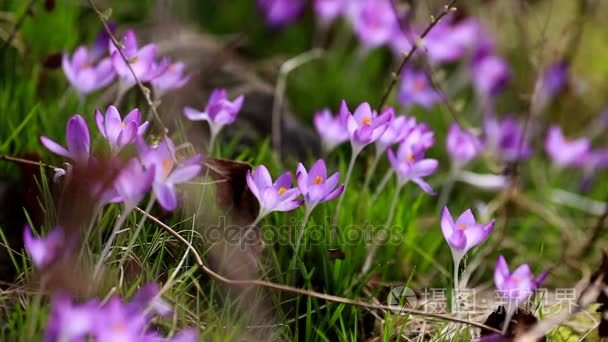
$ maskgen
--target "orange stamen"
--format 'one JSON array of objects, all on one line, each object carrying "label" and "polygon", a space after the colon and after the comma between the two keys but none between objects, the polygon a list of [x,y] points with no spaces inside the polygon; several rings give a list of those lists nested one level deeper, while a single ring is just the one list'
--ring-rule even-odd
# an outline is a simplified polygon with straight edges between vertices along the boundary
[{"label": "orange stamen", "polygon": [[283,194],[288,190],[284,187],[280,187],[278,191],[277,192],[278,195],[281,195]]},{"label": "orange stamen", "polygon": [[370,125],[372,123],[372,119],[369,117],[367,116],[363,118],[362,123],[364,125]]},{"label": "orange stamen", "polygon": [[318,184],[317,185],[322,183],[323,182],[323,178],[320,176],[316,176],[314,180],[313,181],[314,184]]}]

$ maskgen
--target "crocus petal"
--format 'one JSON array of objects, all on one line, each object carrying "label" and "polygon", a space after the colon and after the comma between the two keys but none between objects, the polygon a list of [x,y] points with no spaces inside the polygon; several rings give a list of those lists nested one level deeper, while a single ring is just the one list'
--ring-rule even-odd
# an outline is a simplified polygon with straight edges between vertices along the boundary
[{"label": "crocus petal", "polygon": [[253,194],[258,200],[261,200],[258,187],[257,186],[251,174],[251,171],[248,171],[246,175],[246,178],[247,184],[250,190]]},{"label": "crocus petal", "polygon": [[412,172],[414,178],[415,177],[424,177],[430,175],[434,173],[438,166],[438,161],[434,159],[424,159],[414,164]]},{"label": "crocus petal", "polygon": [[95,114],[95,118],[97,127],[101,134],[104,138],[107,138],[105,130],[105,119],[100,110],[98,109],[96,109]]},{"label": "crocus petal", "polygon": [[510,272],[508,266],[508,265],[504,256],[500,255],[498,258],[497,263],[495,267],[494,274],[494,280],[497,287],[497,288],[501,288],[505,281],[507,277],[509,277]]},{"label": "crocus petal", "polygon": [[183,112],[186,117],[190,120],[195,121],[209,121],[210,119],[207,113],[198,111],[190,107],[185,107]]},{"label": "crocus petal", "polygon": [[272,211],[275,210],[275,207],[277,203],[278,199],[277,191],[272,186],[268,186],[264,188],[263,188],[261,192],[261,194],[260,203],[263,208],[268,211]]},{"label": "crocus petal", "polygon": [[324,199],[324,201],[328,201],[332,200],[336,198],[342,194],[345,188],[345,187],[344,183],[337,188],[326,196]]},{"label": "crocus petal", "polygon": [[277,211],[284,212],[293,210],[301,206],[302,205],[302,201],[289,201],[287,202],[282,202],[278,205],[276,206],[275,210]]},{"label": "crocus petal", "polygon": [[447,239],[448,243],[452,248],[460,251],[464,251],[466,247],[466,237],[463,231],[459,229],[454,229],[451,234]]},{"label": "crocus petal", "polygon": [[196,177],[200,172],[203,166],[199,165],[191,165],[187,166],[182,166],[177,168],[171,173],[167,179],[167,182],[174,184],[178,184],[182,183],[187,182]]},{"label": "crocus petal", "polygon": [[141,114],[139,109],[138,108],[134,108],[136,109],[131,110],[125,117],[123,121],[126,123],[134,121],[139,127],[141,120]]},{"label": "crocus petal", "polygon": [[478,245],[483,242],[488,238],[492,231],[494,226],[494,222],[488,225],[474,224],[466,227],[464,232],[467,238],[466,245],[467,250],[472,248]]},{"label": "crocus petal", "polygon": [[137,134],[137,130],[138,128],[136,123],[132,121],[131,121],[122,129],[117,138],[116,145],[117,148],[119,149],[133,142],[134,141]]},{"label": "crocus petal", "polygon": [[109,106],[106,112],[105,119],[105,130],[107,138],[111,145],[115,145],[117,143],[118,137],[122,130],[122,125],[123,123],[121,119],[120,114],[116,107],[112,106]]},{"label": "crocus petal", "polygon": [[326,180],[327,176],[327,172],[326,165],[323,159],[319,159],[314,163],[310,169],[309,175],[308,178],[308,185],[310,185],[314,183],[318,176],[323,183]]},{"label": "crocus petal", "polygon": [[418,185],[419,185],[422,190],[426,193],[430,195],[434,195],[436,194],[435,192],[429,184],[421,178],[412,178],[412,181]]},{"label": "crocus petal", "polygon": [[41,143],[49,150],[54,153],[67,158],[72,158],[72,155],[63,147],[52,140],[44,136],[41,136],[40,139]]},{"label": "crocus petal", "polygon": [[67,122],[67,137],[66,137],[68,149],[76,161],[81,162],[85,162],[88,160],[90,147],[90,139],[88,127],[84,119],[79,115],[75,115]]},{"label": "crocus petal", "polygon": [[277,178],[277,179],[274,184],[274,189],[278,190],[283,187],[287,189],[292,187],[292,176],[290,172],[286,172]]},{"label": "crocus petal", "polygon": [[263,189],[267,187],[272,187],[272,179],[270,174],[268,170],[264,165],[259,165],[256,169],[253,175],[253,178],[257,187],[259,190]]},{"label": "crocus petal", "polygon": [[453,220],[452,216],[447,206],[442,209],[441,216],[440,225],[442,232],[443,235],[446,240],[451,236],[453,231],[455,228],[455,224]]},{"label": "crocus petal", "polygon": [[473,214],[471,209],[468,209],[460,215],[457,219],[455,223],[456,227],[462,224],[466,226],[471,226],[477,223],[476,222],[476,221]]},{"label": "crocus petal", "polygon": [[296,179],[298,187],[303,194],[307,193],[308,183],[308,177],[309,179],[308,173],[306,169],[302,163],[298,163],[296,170]]},{"label": "crocus petal", "polygon": [[158,201],[162,208],[168,211],[173,211],[177,206],[177,195],[175,189],[172,184],[162,183],[155,183],[154,188],[155,193]]}]

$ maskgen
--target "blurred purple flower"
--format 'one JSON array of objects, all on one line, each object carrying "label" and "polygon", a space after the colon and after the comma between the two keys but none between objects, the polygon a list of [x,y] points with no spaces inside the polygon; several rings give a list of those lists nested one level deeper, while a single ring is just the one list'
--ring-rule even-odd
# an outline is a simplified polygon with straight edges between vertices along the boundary
[{"label": "blurred purple flower", "polygon": [[535,277],[528,264],[521,265],[511,273],[504,257],[500,255],[496,264],[494,274],[494,281],[499,294],[500,295],[516,306],[525,301],[539,286],[543,282],[547,275],[546,271],[538,277]]},{"label": "blurred purple flower", "polygon": [[433,63],[449,63],[454,62],[464,57],[474,49],[481,40],[482,36],[481,24],[476,19],[469,19],[456,22],[450,17],[442,19],[428,34],[424,40],[424,45],[426,52]]},{"label": "blurred purple flower", "polygon": [[395,29],[389,41],[389,46],[394,54],[399,58],[410,52],[413,47],[413,43],[416,39],[414,33],[410,32],[404,32],[402,28],[398,25],[395,25]]},{"label": "blurred purple flower", "polygon": [[401,78],[401,84],[397,96],[400,103],[405,106],[419,105],[426,109],[430,109],[435,104],[441,100],[440,95],[433,88],[426,74],[422,71],[416,71],[411,68],[406,68],[403,72]]},{"label": "blurred purple flower", "polygon": [[348,0],[314,0],[313,6],[315,14],[319,17],[322,22],[327,23],[331,22],[346,12],[348,5]]},{"label": "blurred purple flower", "polygon": [[102,342],[127,341],[141,341],[145,331],[147,321],[145,317],[142,313],[134,314],[128,308],[119,297],[113,297],[104,305],[99,309],[99,313],[95,317],[93,329],[93,334],[96,338],[95,341]]},{"label": "blurred purple flower", "polygon": [[368,103],[363,103],[358,106],[353,114],[350,113],[345,101],[342,101],[340,109],[340,117],[344,120],[355,156],[367,145],[376,141],[383,135],[394,115],[394,111],[391,107],[385,111],[380,115],[373,111]]},{"label": "blurred purple flower", "polygon": [[136,136],[143,136],[149,124],[148,121],[141,123],[141,115],[139,109],[135,108],[127,114],[124,120],[122,120],[119,112],[115,106],[109,106],[104,116],[98,108],[96,111],[95,117],[97,126],[101,134],[109,143],[112,152],[117,153],[125,146],[135,141]]},{"label": "blurred purple flower", "polygon": [[267,25],[273,28],[279,28],[290,24],[296,21],[303,12],[307,3],[302,0],[257,0],[258,7],[263,15]]},{"label": "blurred purple flower", "polygon": [[469,250],[485,241],[489,236],[493,230],[495,224],[494,220],[488,224],[478,224],[475,219],[471,210],[469,209],[464,212],[454,221],[452,216],[447,207],[444,207],[441,216],[441,230],[452,251],[454,258],[460,260]]},{"label": "blurred purple flower", "polygon": [[212,136],[216,136],[225,125],[231,124],[235,121],[238,114],[242,107],[244,100],[243,94],[232,101],[228,99],[227,91],[224,89],[214,89],[209,98],[203,112],[198,111],[190,107],[184,107],[184,114],[189,120],[196,121],[206,121],[209,125]]},{"label": "blurred purple flower", "polygon": [[332,200],[341,195],[344,190],[344,184],[339,185],[340,176],[339,171],[328,177],[327,176],[327,171],[325,162],[321,158],[314,163],[310,169],[310,173],[306,170],[305,166],[301,163],[298,164],[296,173],[297,185],[301,194],[303,195],[305,204],[308,210],[312,210],[317,204]]},{"label": "blurred purple flower", "polygon": [[185,161],[178,165],[175,159],[175,149],[172,141],[167,136],[154,148],[147,145],[139,135],[136,139],[136,143],[142,163],[148,169],[153,168],[154,172],[153,190],[158,202],[166,211],[173,211],[177,206],[177,197],[175,185],[190,181],[199,174],[202,168],[201,161],[201,156],[197,155]]},{"label": "blurred purple flower", "polygon": [[[92,60],[98,60],[107,52],[109,44],[110,44],[111,40],[110,36],[107,32],[103,26],[99,31],[93,44],[91,48],[91,56]],[[114,34],[117,26],[115,22],[109,22],[108,27],[113,34]]]},{"label": "blurred purple flower", "polygon": [[151,188],[155,177],[155,171],[156,165],[152,165],[145,170],[140,162],[137,158],[130,159],[120,172],[115,181],[115,189],[127,208],[134,208],[139,203]]},{"label": "blurred purple flower", "polygon": [[546,151],[552,159],[555,164],[560,167],[581,166],[590,150],[591,145],[589,138],[581,138],[574,140],[570,140],[564,137],[561,128],[556,125],[552,125],[549,129],[545,144]]},{"label": "blurred purple flower", "polygon": [[355,33],[364,46],[372,48],[388,43],[392,37],[398,24],[397,19],[390,0],[361,0],[351,3],[348,12]]},{"label": "blurred purple flower", "polygon": [[499,94],[506,86],[510,80],[511,76],[510,67],[504,59],[494,55],[487,55],[474,59],[472,69],[472,77],[475,88],[479,95],[486,98],[492,98]]},{"label": "blurred purple flower", "polygon": [[545,69],[540,76],[536,83],[533,96],[532,95],[531,111],[534,113],[538,113],[544,110],[556,96],[560,95],[565,89],[568,83],[570,66],[568,62],[564,61],[557,61]]},{"label": "blurred purple flower", "polygon": [[259,219],[274,211],[290,211],[299,207],[303,202],[295,199],[300,195],[300,190],[292,185],[292,179],[291,174],[287,172],[278,177],[273,184],[272,178],[268,170],[264,165],[259,165],[253,173],[251,171],[247,173],[246,178],[247,184],[254,196],[258,199],[260,206],[260,210]]},{"label": "blurred purple flower", "polygon": [[485,140],[490,150],[497,154],[500,159],[507,162],[512,162],[519,159],[528,159],[532,153],[532,149],[529,143],[528,139],[524,139],[524,134],[520,124],[516,118],[512,116],[508,116],[500,121],[493,117],[486,119],[484,126],[485,134]]},{"label": "blurred purple flower", "polygon": [[329,109],[324,109],[314,114],[314,124],[317,131],[321,138],[323,149],[327,152],[331,151],[337,146],[348,140],[349,136],[343,119],[339,114],[334,117]]},{"label": "blurred purple flower", "polygon": [[423,191],[429,194],[435,194],[430,185],[423,180],[423,177],[431,175],[435,172],[438,166],[438,161],[435,159],[425,159],[424,155],[426,150],[419,142],[412,139],[408,139],[401,143],[396,155],[392,149],[388,149],[388,158],[393,168],[397,173],[399,180],[401,186],[410,181],[412,181],[420,186]]},{"label": "blurred purple flower", "polygon": [[62,68],[68,80],[72,86],[81,97],[106,86],[114,79],[116,75],[110,58],[105,58],[101,60],[95,65],[96,59],[92,53],[89,53],[86,47],[82,46],[76,50],[71,58],[68,54],[64,54],[62,60]]},{"label": "blurred purple flower", "polygon": [[90,139],[89,130],[85,120],[78,114],[71,117],[68,121],[66,127],[66,135],[67,149],[45,136],[40,136],[41,143],[52,152],[59,155],[70,159],[79,164],[85,164],[89,161],[90,147]]},{"label": "blurred purple flower", "polygon": [[127,305],[128,310],[133,314],[140,314],[144,312],[149,308],[157,315],[164,316],[170,315],[172,311],[170,304],[164,300],[160,294],[160,289],[156,283],[150,282],[141,286],[133,296]]},{"label": "blurred purple flower", "polygon": [[33,263],[37,268],[41,269],[52,263],[56,258],[58,253],[65,248],[65,238],[63,230],[59,227],[56,227],[44,237],[33,237],[31,229],[27,224],[24,228],[23,238],[25,248]]},{"label": "blurred purple flower", "polygon": [[376,141],[376,150],[377,154],[383,154],[387,148],[395,144],[402,142],[417,126],[415,118],[406,116],[396,116],[389,124],[386,130],[382,136]]},{"label": "blurred purple flower", "polygon": [[165,71],[157,77],[152,80],[151,83],[153,87],[156,98],[160,98],[169,91],[181,88],[189,81],[190,77],[189,75],[184,75],[184,70],[185,66],[184,63],[179,62],[175,63],[169,64]]},{"label": "blurred purple flower", "polygon": [[483,151],[483,145],[479,138],[469,131],[460,128],[460,127],[457,123],[453,123],[448,132],[446,142],[447,151],[455,165],[462,166],[466,164],[478,156]]},{"label": "blurred purple flower", "polygon": [[120,91],[124,92],[136,84],[136,81],[131,72],[130,67],[141,82],[148,82],[163,74],[168,67],[168,60],[160,65],[155,63],[157,52],[157,48],[155,44],[148,44],[140,48],[138,47],[137,38],[133,30],[128,30],[123,37],[123,51],[129,64],[125,63],[120,53],[112,41],[109,44],[109,50],[114,68],[120,77],[121,87]]},{"label": "blurred purple flower", "polygon": [[47,342],[68,341],[84,341],[92,335],[93,327],[99,316],[99,309],[100,305],[97,300],[92,300],[79,304],[75,304],[71,298],[63,294],[58,294],[53,297],[51,305],[51,309],[44,333],[43,341]]}]

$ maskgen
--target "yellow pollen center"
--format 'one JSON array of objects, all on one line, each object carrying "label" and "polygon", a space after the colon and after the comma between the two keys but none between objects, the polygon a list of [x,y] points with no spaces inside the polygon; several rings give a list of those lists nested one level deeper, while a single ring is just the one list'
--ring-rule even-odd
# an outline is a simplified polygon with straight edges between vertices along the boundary
[{"label": "yellow pollen center", "polygon": [[458,225],[458,228],[463,231],[467,229],[465,228],[467,228],[465,224],[462,223]]},{"label": "yellow pollen center", "polygon": [[283,194],[288,190],[284,187],[280,187],[278,191],[277,190],[278,195],[281,195]]},{"label": "yellow pollen center", "polygon": [[363,118],[362,123],[362,124],[366,125],[370,125],[372,123],[372,119],[369,117],[367,116]]},{"label": "yellow pollen center", "polygon": [[323,178],[320,176],[316,176],[313,182],[315,184],[321,184],[323,182]]},{"label": "yellow pollen center", "polygon": [[126,124],[124,121],[119,124],[123,127],[127,126],[126,125]]},{"label": "yellow pollen center", "polygon": [[409,162],[414,162],[416,161],[415,157],[411,154],[408,154],[406,157],[406,161]]}]

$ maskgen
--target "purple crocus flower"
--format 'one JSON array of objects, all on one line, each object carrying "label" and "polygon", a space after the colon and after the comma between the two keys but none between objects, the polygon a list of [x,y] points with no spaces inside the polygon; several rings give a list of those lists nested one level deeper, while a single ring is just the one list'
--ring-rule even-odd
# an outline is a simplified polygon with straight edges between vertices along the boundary
[{"label": "purple crocus flower", "polygon": [[171,315],[172,310],[171,305],[160,296],[160,289],[156,283],[151,282],[141,286],[134,295],[126,306],[128,310],[135,314],[139,314],[144,312],[150,307],[154,313],[163,316]]},{"label": "purple crocus flower", "polygon": [[66,341],[84,341],[92,335],[94,323],[99,317],[99,309],[100,303],[96,300],[91,300],[81,304],[77,304],[65,294],[58,294],[53,297],[51,305],[51,309],[44,334],[43,341],[47,342]]},{"label": "purple crocus flower", "polygon": [[112,61],[108,58],[101,59],[96,65],[96,56],[88,51],[86,47],[82,46],[76,49],[71,59],[68,54],[64,54],[62,58],[62,68],[69,82],[79,95],[81,97],[106,86],[115,78],[116,74],[113,68]]},{"label": "purple crocus flower", "polygon": [[590,149],[591,145],[588,138],[581,138],[574,140],[569,140],[565,138],[560,127],[556,125],[550,127],[545,143],[545,149],[556,165],[560,167],[580,166],[585,159]]},{"label": "purple crocus flower", "polygon": [[156,172],[155,171],[156,165],[152,165],[145,170],[138,159],[135,158],[128,161],[117,177],[114,184],[115,189],[127,208],[134,208],[141,200],[151,188],[154,181]]},{"label": "purple crocus flower", "polygon": [[340,117],[344,120],[354,154],[357,155],[365,146],[378,140],[383,135],[394,115],[394,111],[391,107],[385,111],[380,115],[373,111],[368,103],[363,103],[358,106],[353,114],[350,113],[345,101],[342,101],[340,111]]},{"label": "purple crocus flower", "polygon": [[137,135],[142,136],[145,132],[149,124],[148,121],[141,123],[141,115],[139,109],[135,108],[127,114],[124,120],[122,120],[119,112],[115,106],[109,106],[104,116],[98,108],[96,111],[96,124],[101,134],[109,143],[111,150],[115,153],[119,152],[123,147],[134,142]]},{"label": "purple crocus flower", "polygon": [[231,124],[235,121],[238,114],[242,107],[244,100],[243,94],[232,101],[228,99],[227,91],[224,89],[214,89],[209,98],[206,106],[203,112],[198,111],[190,107],[184,108],[184,114],[189,120],[196,121],[205,121],[209,124],[212,141],[225,125]]},{"label": "purple crocus flower", "polygon": [[391,148],[388,151],[388,157],[391,164],[398,176],[400,187],[409,181],[412,181],[420,186],[423,191],[429,194],[435,194],[430,185],[423,180],[423,177],[429,176],[435,172],[438,166],[438,161],[435,159],[425,159],[424,155],[427,150],[412,139],[407,139],[399,145],[396,155]]},{"label": "purple crocus flower", "polygon": [[397,97],[400,103],[405,106],[418,105],[426,109],[430,109],[435,104],[442,99],[432,86],[428,77],[423,71],[416,71],[411,68],[406,68],[403,73],[401,79],[401,85],[398,92]]},{"label": "purple crocus flower", "polygon": [[531,111],[534,113],[538,113],[545,109],[555,97],[564,91],[568,83],[570,66],[568,62],[564,61],[557,61],[545,69],[537,81],[531,103]]},{"label": "purple crocus flower", "polygon": [[65,238],[63,230],[59,227],[56,227],[44,237],[40,237],[38,238],[33,236],[30,226],[26,225],[24,228],[23,238],[25,248],[33,263],[36,267],[40,269],[45,267],[52,263],[56,258],[58,253],[65,248]]},{"label": "purple crocus flower", "polygon": [[474,59],[472,69],[472,75],[473,83],[478,94],[485,98],[492,98],[499,94],[503,90],[510,80],[511,76],[510,68],[507,62],[503,58],[493,55],[484,55]]},{"label": "purple crocus flower", "polygon": [[495,265],[494,278],[495,284],[500,295],[509,300],[509,302],[517,307],[521,303],[525,301],[539,286],[543,282],[547,275],[547,273],[542,273],[539,277],[535,277],[528,264],[521,265],[511,273],[505,258],[501,255],[498,259],[496,266]]},{"label": "purple crocus flower", "polygon": [[160,75],[151,81],[154,91],[156,99],[161,97],[168,92],[172,90],[181,88],[189,81],[190,77],[189,75],[184,75],[184,70],[185,66],[184,63],[179,62],[175,63],[169,64],[165,71]]},{"label": "purple crocus flower", "polygon": [[253,173],[248,172],[246,176],[247,185],[253,194],[258,200],[260,205],[260,213],[257,220],[274,211],[290,211],[300,206],[303,202],[295,199],[300,195],[300,190],[292,185],[292,179],[291,174],[287,172],[278,177],[274,184],[272,178],[268,170],[264,165],[259,165]]},{"label": "purple crocus flower", "polygon": [[469,19],[456,22],[452,19],[448,17],[443,19],[428,33],[424,40],[424,47],[428,56],[433,63],[449,63],[454,62],[462,58],[476,46],[481,39],[482,32],[480,23],[474,19]]},{"label": "purple crocus flower", "polygon": [[348,5],[348,0],[314,0],[313,7],[315,13],[320,20],[325,23],[329,23],[345,13]]},{"label": "purple crocus flower", "polygon": [[331,151],[337,146],[348,140],[349,138],[348,132],[345,127],[344,121],[338,114],[334,117],[329,109],[324,109],[314,114],[314,124],[317,131],[321,138],[323,149],[327,152]]},{"label": "purple crocus flower", "polygon": [[267,25],[273,28],[279,28],[290,24],[297,20],[297,18],[301,15],[305,8],[306,2],[302,0],[257,0],[258,7],[262,13],[265,19]]},{"label": "purple crocus flower", "polygon": [[82,116],[78,115],[73,115],[68,121],[66,127],[66,135],[67,149],[45,136],[40,136],[41,143],[52,152],[59,155],[70,159],[79,164],[85,164],[89,161],[90,147],[90,137],[88,127]]},{"label": "purple crocus flower", "polygon": [[296,173],[297,185],[301,194],[303,195],[305,204],[308,211],[311,211],[317,204],[332,200],[341,195],[344,190],[344,184],[339,185],[340,176],[339,171],[328,177],[325,161],[319,158],[312,166],[309,173],[301,162],[298,164]]},{"label": "purple crocus flower", "polygon": [[453,256],[456,260],[460,260],[469,250],[485,241],[489,236],[493,230],[495,224],[494,220],[487,224],[478,224],[475,219],[471,210],[469,209],[464,212],[454,221],[452,216],[447,207],[444,207],[441,216],[441,230],[452,251]]},{"label": "purple crocus flower", "polygon": [[503,120],[499,120],[493,117],[486,119],[484,126],[485,134],[485,141],[490,149],[503,161],[510,162],[520,159],[528,159],[532,153],[532,149],[529,143],[528,139],[524,139],[524,133],[520,123],[514,116],[506,116]]},{"label": "purple crocus flower", "polygon": [[448,152],[452,160],[458,168],[466,164],[478,156],[481,152],[483,148],[483,145],[479,138],[469,131],[460,128],[460,127],[457,123],[453,123],[448,132],[446,142]]},{"label": "purple crocus flower", "polygon": [[364,46],[372,48],[388,43],[395,31],[395,27],[399,25],[390,0],[360,0],[351,4],[349,11],[350,20],[352,21],[355,33]]},{"label": "purple crocus flower", "polygon": [[148,82],[163,74],[169,63],[163,63],[163,67],[159,67],[155,62],[157,52],[157,48],[155,44],[148,44],[140,48],[138,47],[137,38],[133,30],[128,30],[123,37],[123,51],[127,60],[129,65],[126,64],[116,46],[111,41],[109,44],[109,50],[113,66],[120,78],[120,91],[124,92],[136,84],[136,81],[131,72],[130,67],[141,82]]},{"label": "purple crocus flower", "polygon": [[147,321],[143,314],[133,314],[119,297],[113,297],[101,308],[99,309],[99,313],[96,317],[94,324],[93,331],[96,338],[95,341],[103,342],[124,341],[139,341],[144,334]]},{"label": "purple crocus flower", "polygon": [[198,175],[202,168],[201,163],[201,156],[197,155],[179,164],[175,161],[175,149],[172,141],[167,136],[154,148],[147,145],[139,135],[136,139],[136,145],[138,149],[140,158],[146,169],[154,168],[154,178],[153,185],[154,193],[159,203],[165,210],[170,211],[174,210],[177,206],[177,196],[175,186],[182,183],[189,181]]},{"label": "purple crocus flower", "polygon": [[376,151],[377,155],[383,154],[387,148],[395,144],[402,142],[416,127],[416,119],[412,117],[402,116],[398,116],[391,121],[383,135],[376,141]]},{"label": "purple crocus flower", "polygon": [[[103,26],[99,31],[93,44],[91,48],[91,56],[92,60],[98,60],[107,52],[109,44],[111,41],[110,35],[107,32]],[[114,34],[117,26],[115,22],[109,22],[108,27],[113,34]]]}]

